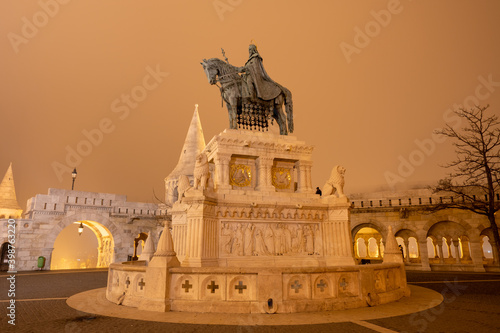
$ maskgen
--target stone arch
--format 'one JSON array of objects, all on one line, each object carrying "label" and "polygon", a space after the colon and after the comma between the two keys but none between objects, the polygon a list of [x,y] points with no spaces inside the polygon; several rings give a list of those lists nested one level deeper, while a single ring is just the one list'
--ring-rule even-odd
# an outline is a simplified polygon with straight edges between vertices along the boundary
[{"label": "stone arch", "polygon": [[[370,223],[362,223],[355,226],[352,230],[353,252],[358,260],[363,264],[365,260],[372,259],[382,259],[382,249],[381,249],[383,237],[384,227]],[[364,257],[365,251],[364,251],[366,247],[366,254]],[[376,249],[373,247],[376,246]]]},{"label": "stone arch", "polygon": [[404,254],[404,258],[405,262],[409,262],[412,258],[418,261],[420,260],[420,254],[419,241],[418,243],[419,238],[417,234],[414,230],[408,228],[404,228],[397,231],[395,235],[396,239],[398,240],[398,244],[402,246]]},{"label": "stone arch", "polygon": [[8,256],[8,252],[10,243],[6,241],[1,245],[0,254],[0,271],[8,271],[9,269]]},{"label": "stone arch", "polygon": [[467,222],[455,216],[449,215],[447,215],[446,218],[442,218],[439,216],[432,216],[425,224],[425,225],[420,229],[425,232],[425,235],[429,236],[429,230],[431,230],[435,225],[440,223],[443,222],[452,222],[458,224],[462,227],[464,228],[465,232],[466,235],[470,238],[474,236],[475,235],[470,233],[473,229],[471,225]]},{"label": "stone arch", "polygon": [[[50,253],[46,256],[47,261],[46,266],[50,268],[51,262],[51,253],[54,248],[54,244],[57,237],[64,228],[76,222],[80,222],[94,232],[98,240],[99,253],[100,257],[98,260],[98,267],[106,267],[117,259],[115,251],[115,247],[122,247],[122,238],[120,234],[117,235],[118,229],[112,221],[107,216],[90,212],[69,212],[64,217],[42,236],[45,249],[50,249]],[[107,251],[105,255],[103,251]],[[110,257],[108,253],[112,253]]]},{"label": "stone arch", "polygon": [[[461,264],[461,258],[466,252],[466,258],[469,257],[468,245],[469,235],[467,227],[471,227],[466,223],[460,223],[449,220],[444,220],[433,224],[427,232],[427,237],[431,237],[437,249],[440,264]],[[467,248],[464,252],[465,245]]]},{"label": "stone arch", "polygon": [[366,227],[371,228],[376,230],[382,235],[384,235],[386,232],[386,227],[376,222],[364,222],[356,225],[351,229],[351,234],[354,240],[355,235],[361,230],[361,229]]},{"label": "stone arch", "polygon": [[480,243],[482,251],[482,255],[484,263],[488,265],[493,265],[499,261],[499,256],[498,252],[491,227],[486,227],[480,231]]},{"label": "stone arch", "polygon": [[450,239],[457,239],[462,236],[467,236],[466,228],[462,225],[456,222],[447,220],[449,221],[441,221],[434,224],[429,229],[427,233],[427,237],[428,236],[432,235],[439,239],[443,238]]},{"label": "stone arch", "polygon": [[[112,235],[108,228],[97,222],[88,220],[81,220],[79,221],[75,221],[71,223],[67,226],[65,228],[72,224],[80,224],[84,229],[86,228],[93,232],[97,240],[97,261],[95,264],[95,268],[103,268],[108,267],[113,262],[114,258],[114,240]],[[56,248],[56,243],[58,238],[60,237],[61,233],[58,233],[52,247],[54,251]],[[53,252],[50,258],[50,266],[52,270]],[[85,268],[89,268],[88,266]]]}]

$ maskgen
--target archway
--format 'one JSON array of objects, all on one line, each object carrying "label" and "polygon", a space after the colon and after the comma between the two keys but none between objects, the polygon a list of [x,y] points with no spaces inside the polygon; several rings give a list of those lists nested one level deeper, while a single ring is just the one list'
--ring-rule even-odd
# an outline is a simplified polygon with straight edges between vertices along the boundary
[{"label": "archway", "polygon": [[483,257],[486,259],[493,259],[493,249],[489,240],[489,237],[487,236],[482,236],[481,239],[482,246],[483,252]]},{"label": "archway", "polygon": [[8,271],[9,269],[9,258],[8,254],[10,246],[9,247],[10,243],[9,242],[5,242],[1,245],[0,254],[0,271]]},{"label": "archway", "polygon": [[[75,269],[98,268],[108,267],[113,260],[114,250],[114,241],[111,232],[104,226],[98,222],[86,220],[77,221],[69,225],[60,232],[54,243],[50,269]],[[84,226],[80,236],[78,229],[81,223]]]},{"label": "archway", "polygon": [[354,252],[357,259],[361,261],[362,259],[369,260],[381,260],[383,252],[382,236],[380,232],[376,229],[368,226],[364,226],[352,231],[356,231],[353,237],[354,243]]}]

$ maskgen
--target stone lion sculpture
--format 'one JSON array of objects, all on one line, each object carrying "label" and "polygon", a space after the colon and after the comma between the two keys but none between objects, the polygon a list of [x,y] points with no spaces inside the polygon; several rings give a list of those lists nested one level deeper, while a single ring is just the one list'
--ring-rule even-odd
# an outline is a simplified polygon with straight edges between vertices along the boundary
[{"label": "stone lion sculpture", "polygon": [[180,175],[178,181],[177,187],[178,197],[177,202],[180,202],[186,191],[190,189],[191,188],[188,176],[186,175]]},{"label": "stone lion sculpture", "polygon": [[332,170],[330,177],[323,187],[322,191],[322,195],[325,196],[333,195],[337,192],[339,197],[346,197],[343,191],[344,183],[344,175],[346,170],[344,167],[337,165]]},{"label": "stone lion sculpture", "polygon": [[197,190],[200,186],[202,190],[208,188],[208,181],[210,176],[208,159],[206,154],[202,152],[197,155],[195,164],[194,173],[194,183],[193,188]]}]

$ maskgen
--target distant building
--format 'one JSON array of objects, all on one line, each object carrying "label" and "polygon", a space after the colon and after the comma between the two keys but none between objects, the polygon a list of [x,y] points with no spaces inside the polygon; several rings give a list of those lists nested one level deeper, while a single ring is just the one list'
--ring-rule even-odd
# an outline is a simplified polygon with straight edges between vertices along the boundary
[{"label": "distant building", "polygon": [[[351,195],[351,230],[355,256],[359,262],[376,262],[383,258],[383,245],[387,231],[387,227],[391,225],[399,244],[403,246],[405,263],[408,270],[500,271],[498,264],[499,258],[488,219],[484,216],[464,210],[452,209],[433,211],[432,208],[437,204],[449,202],[454,199],[449,196],[433,194],[429,189],[416,189],[407,191],[391,192],[377,192]],[[500,202],[500,193],[495,195],[495,201]]]}]

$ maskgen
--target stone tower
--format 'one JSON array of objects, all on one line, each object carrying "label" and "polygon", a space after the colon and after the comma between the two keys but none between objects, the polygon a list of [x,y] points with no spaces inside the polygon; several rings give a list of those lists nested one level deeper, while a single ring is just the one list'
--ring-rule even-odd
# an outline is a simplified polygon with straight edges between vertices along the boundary
[{"label": "stone tower", "polygon": [[196,157],[199,153],[203,151],[206,145],[198,112],[198,106],[196,103],[195,109],[181,153],[177,164],[173,171],[165,178],[165,203],[170,206],[177,200],[177,183],[180,175],[187,175],[192,184]]},{"label": "stone tower", "polygon": [[16,219],[21,218],[22,210],[19,205],[16,197],[14,181],[12,169],[12,164],[11,162],[0,185],[0,218],[14,218]]}]

